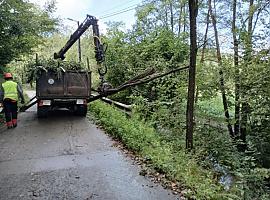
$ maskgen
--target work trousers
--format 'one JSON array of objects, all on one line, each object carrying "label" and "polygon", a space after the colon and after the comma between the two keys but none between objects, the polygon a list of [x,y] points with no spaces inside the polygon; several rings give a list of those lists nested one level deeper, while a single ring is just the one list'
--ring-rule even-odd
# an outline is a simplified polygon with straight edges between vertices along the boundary
[{"label": "work trousers", "polygon": [[9,99],[5,99],[3,103],[5,115],[7,126],[9,126],[16,125],[17,123],[17,101],[16,101]]}]

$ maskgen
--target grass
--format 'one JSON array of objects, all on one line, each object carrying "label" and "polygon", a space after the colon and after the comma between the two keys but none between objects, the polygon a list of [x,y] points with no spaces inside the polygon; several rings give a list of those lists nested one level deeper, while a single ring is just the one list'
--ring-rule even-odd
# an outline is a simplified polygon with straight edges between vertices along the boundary
[{"label": "grass", "polygon": [[[205,117],[207,116],[208,117],[215,118],[213,119],[218,120],[225,119],[224,114],[224,110],[222,100],[222,98],[220,94],[210,99],[204,100],[199,100],[197,104],[198,114]],[[229,106],[229,112],[232,118],[234,117],[234,107],[232,106]],[[228,101],[229,102],[233,102],[233,101],[230,97]],[[230,103],[228,104],[230,105]]]},{"label": "grass", "polygon": [[151,167],[166,174],[166,176],[171,180],[180,182],[189,191],[186,196],[193,199],[240,199],[236,196],[231,194],[227,194],[214,178],[214,174],[209,170],[204,169],[196,163],[191,154],[186,153],[183,145],[176,146],[174,142],[166,139],[150,125],[141,121],[135,117],[127,118],[125,114],[113,107],[96,100],[90,104],[89,109],[99,124],[101,124],[106,132],[116,138],[122,141],[127,148],[135,152],[142,157],[150,161]]}]

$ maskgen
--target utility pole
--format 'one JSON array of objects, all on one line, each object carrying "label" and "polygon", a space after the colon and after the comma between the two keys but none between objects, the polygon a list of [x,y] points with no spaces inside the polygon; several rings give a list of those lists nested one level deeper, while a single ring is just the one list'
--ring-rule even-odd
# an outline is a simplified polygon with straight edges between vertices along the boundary
[{"label": "utility pole", "polygon": [[[81,62],[81,46],[80,37],[78,40],[78,50],[79,62]],[[76,20],[70,18],[66,18],[69,20],[77,23],[78,27],[80,26],[80,22]]]}]

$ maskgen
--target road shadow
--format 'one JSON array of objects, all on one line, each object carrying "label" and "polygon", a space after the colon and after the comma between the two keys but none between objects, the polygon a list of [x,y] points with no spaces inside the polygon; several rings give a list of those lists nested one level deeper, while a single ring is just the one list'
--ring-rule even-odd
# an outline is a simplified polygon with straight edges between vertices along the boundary
[{"label": "road shadow", "polygon": [[67,109],[63,109],[65,108],[61,109],[52,110],[48,112],[48,116],[39,118],[37,117],[37,113],[36,115],[37,119],[43,121],[41,120],[48,119],[57,119],[61,118],[60,119],[66,118],[69,119],[67,118],[77,119],[75,118],[81,119],[86,117],[76,115],[74,112]]},{"label": "road shadow", "polygon": [[[45,118],[51,118],[66,117],[72,117],[76,115],[71,111],[67,109],[56,109],[58,110],[53,110],[49,111],[48,116]],[[40,118],[38,119],[42,119],[44,118]]]}]

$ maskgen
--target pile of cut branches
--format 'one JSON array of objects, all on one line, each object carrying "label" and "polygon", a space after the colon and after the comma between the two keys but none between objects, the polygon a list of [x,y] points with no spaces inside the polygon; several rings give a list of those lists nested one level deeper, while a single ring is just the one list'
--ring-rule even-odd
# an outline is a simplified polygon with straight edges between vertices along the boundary
[{"label": "pile of cut branches", "polygon": [[84,70],[85,68],[85,66],[81,63],[80,63],[73,61],[63,61],[51,59],[40,59],[37,61],[30,61],[26,66],[27,82],[29,83],[35,80],[39,77],[42,71],[53,71],[57,73],[59,73],[62,71],[72,70],[77,71]]}]

